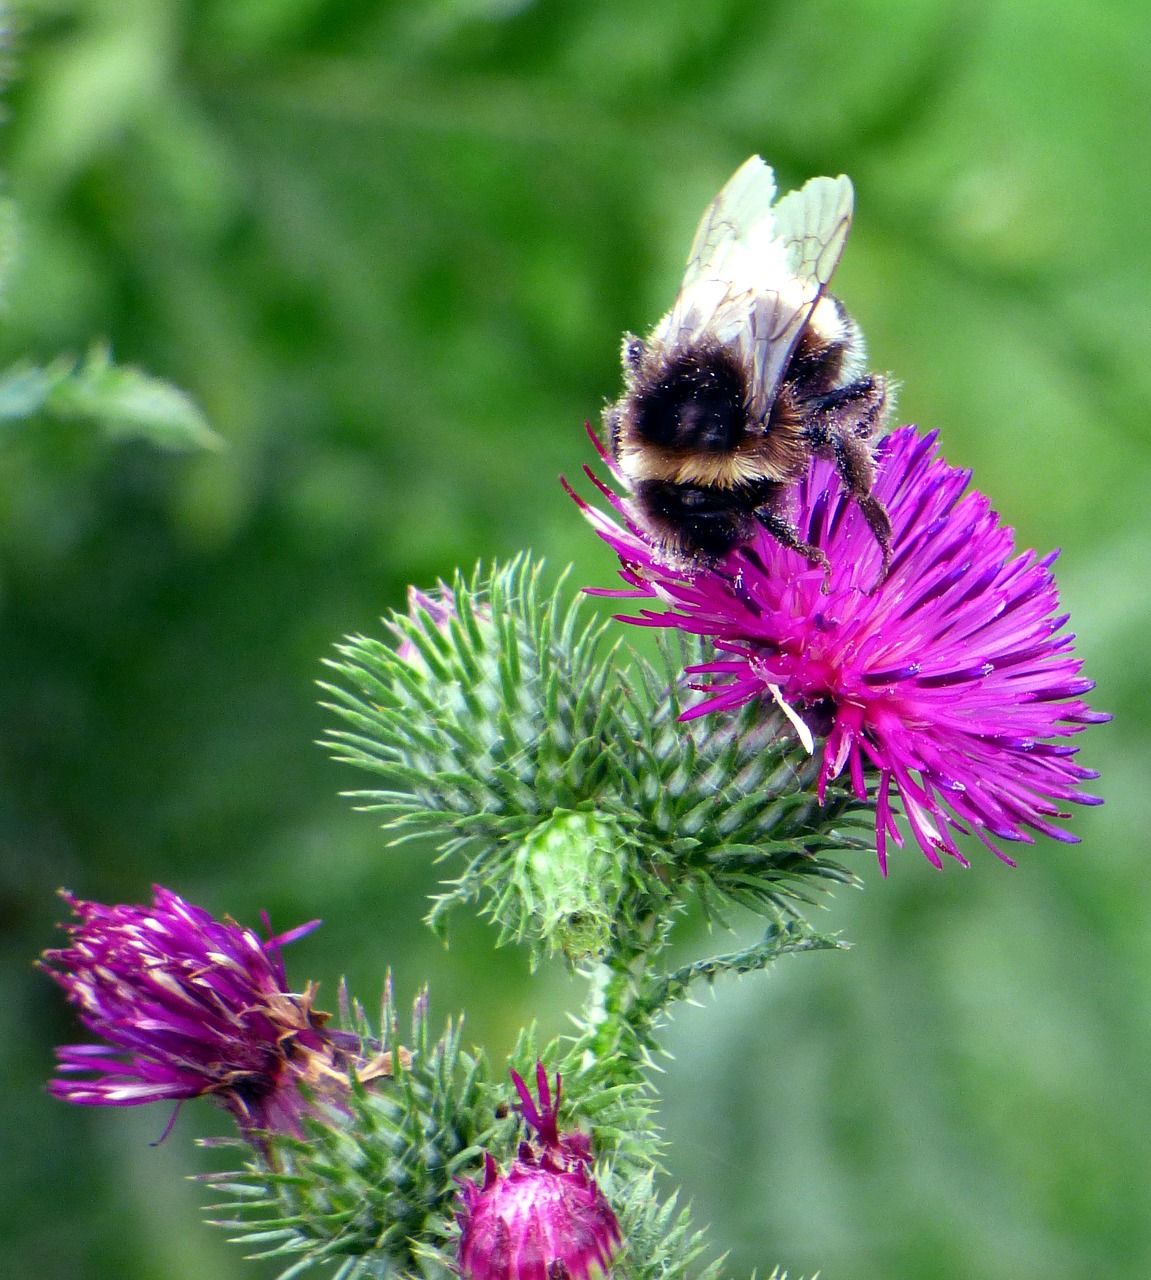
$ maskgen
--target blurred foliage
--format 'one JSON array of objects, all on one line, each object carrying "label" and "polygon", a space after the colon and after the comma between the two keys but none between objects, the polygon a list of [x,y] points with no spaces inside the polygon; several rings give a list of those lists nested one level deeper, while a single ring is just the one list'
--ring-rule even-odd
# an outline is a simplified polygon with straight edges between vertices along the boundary
[{"label": "blurred foliage", "polygon": [[0,429],[0,873],[4,1263],[10,1274],[73,1280],[222,1280],[262,1274],[196,1222],[201,1192],[178,1176],[210,1165],[190,1139],[215,1117],[191,1108],[159,1149],[164,1115],[70,1110],[42,1095],[52,1044],[77,1035],[63,1004],[28,962],[52,937],[59,883],[93,899],[142,901],[153,879],[247,923],[266,905],[281,928],[322,913],[329,923],[287,957],[294,979],[348,977],[367,1002],[393,964],[402,994],[430,979],[441,1018],[461,1008],[498,1065],[526,1015],[560,1031],[570,983],[548,966],[529,982],[523,953],[493,949],[491,928],[460,920],[447,953],[419,925],[436,872],[418,850],[387,851],[370,818],[348,812],[335,793],[357,780],[310,745],[324,725],[311,686],[332,643],[402,602],[404,588],[528,546],[604,585],[612,567],[554,481],[589,455],[581,427],[618,388],[618,334],[651,324],[670,302],[698,213],[739,162],[760,150],[787,184],[845,170],[857,182],[858,220],[835,286],[868,333],[875,365],[903,378],[901,417],[941,428],[949,461],[969,466],[1027,545],[1065,547],[1060,580],[1101,705],[1117,715],[1085,745],[1109,804],[1074,816],[1082,847],[1038,846],[1011,872],[977,851],[974,870],[937,875],[913,852],[860,896],[841,893],[821,927],[843,928],[859,945],[718,990],[718,1006],[680,1018],[668,1078],[669,1167],[739,1274],[774,1263],[837,1280],[1145,1279],[1151,1273],[1150,900],[1146,879],[1151,561],[1148,549],[1151,245],[1151,9],[1141,0],[859,0],[695,0],[690,4],[596,0],[28,0],[14,11],[3,156],[20,246],[0,330],[0,366],[54,367],[106,342],[118,361],[185,390],[227,448],[179,455],[45,413]]}]

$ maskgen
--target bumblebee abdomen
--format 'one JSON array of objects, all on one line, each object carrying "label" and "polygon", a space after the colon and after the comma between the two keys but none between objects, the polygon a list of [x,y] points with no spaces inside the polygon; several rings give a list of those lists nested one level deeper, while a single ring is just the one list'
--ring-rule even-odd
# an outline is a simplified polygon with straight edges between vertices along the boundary
[{"label": "bumblebee abdomen", "polygon": [[648,525],[662,545],[691,557],[718,558],[749,537],[754,527],[751,495],[702,485],[691,485],[658,480],[644,480],[634,487],[634,496]]}]

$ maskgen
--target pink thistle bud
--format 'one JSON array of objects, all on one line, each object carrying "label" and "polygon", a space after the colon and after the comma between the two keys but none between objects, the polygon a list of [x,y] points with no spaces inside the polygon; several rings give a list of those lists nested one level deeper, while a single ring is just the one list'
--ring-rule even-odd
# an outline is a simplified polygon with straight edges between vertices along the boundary
[{"label": "pink thistle bud", "polygon": [[542,1063],[537,1065],[538,1106],[520,1075],[510,1072],[521,1101],[520,1110],[535,1137],[522,1142],[508,1174],[501,1174],[490,1154],[486,1155],[483,1184],[461,1181],[459,1266],[467,1280],[587,1280],[595,1266],[606,1273],[620,1236],[618,1220],[591,1175],[591,1145],[588,1136],[578,1131],[560,1133],[557,1121],[561,1082],[557,1074],[554,1103]]}]

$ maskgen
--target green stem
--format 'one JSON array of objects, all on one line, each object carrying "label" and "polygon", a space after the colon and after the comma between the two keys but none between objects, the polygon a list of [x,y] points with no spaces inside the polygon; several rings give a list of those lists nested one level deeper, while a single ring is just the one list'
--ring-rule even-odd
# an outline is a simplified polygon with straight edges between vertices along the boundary
[{"label": "green stem", "polygon": [[765,969],[780,956],[802,952],[846,948],[848,944],[839,939],[816,933],[804,922],[796,920],[770,924],[761,939],[755,943],[738,951],[706,958],[681,967],[648,983],[638,1004],[637,1022],[642,1019],[649,1026],[672,1002],[686,998],[691,984],[700,979],[710,984],[723,974],[740,975]]},{"label": "green stem", "polygon": [[598,1062],[604,1062],[613,1057],[622,1057],[638,1067],[646,1043],[649,1021],[645,1016],[638,1025],[635,1016],[640,1007],[641,978],[636,974],[635,961],[628,965],[617,960],[600,962],[592,973],[588,1005],[587,1025],[590,1033],[585,1043],[585,1052]]}]

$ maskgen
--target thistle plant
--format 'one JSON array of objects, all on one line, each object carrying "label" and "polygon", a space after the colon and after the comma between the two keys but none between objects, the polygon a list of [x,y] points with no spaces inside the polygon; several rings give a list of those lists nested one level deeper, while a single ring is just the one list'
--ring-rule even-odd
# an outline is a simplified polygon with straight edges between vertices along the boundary
[{"label": "thistle plant", "polygon": [[[65,894],[78,919],[42,962],[100,1043],[62,1048],[51,1092],[70,1102],[119,1105],[210,1096],[236,1120],[232,1171],[208,1176],[212,1217],[255,1255],[283,1259],[282,1280],[322,1267],[336,1279],[463,1276],[464,1280],[714,1279],[722,1270],[664,1180],[655,1081],[663,1031],[676,1006],[702,985],[766,969],[782,955],[842,947],[806,916],[835,885],[857,883],[853,864],[873,849],[884,872],[908,833],[933,865],[968,860],[959,841],[973,834],[998,856],[1040,834],[1068,841],[1066,803],[1093,804],[1072,738],[1094,721],[1047,558],[1014,554],[1012,531],[912,427],[878,440],[889,397],[884,377],[861,373],[862,339],[840,304],[824,293],[851,225],[851,182],[817,178],[775,205],[772,171],[753,157],[705,211],[676,304],[646,341],[624,340],[626,394],[604,414],[612,451],[599,450],[617,488],[588,472],[607,508],[570,494],[620,561],[621,597],[639,612],[608,621],[528,555],[411,593],[381,637],[352,637],[337,647],[326,686],[331,753],[373,778],[354,798],[394,842],[430,842],[448,871],[426,921],[447,938],[453,911],[472,907],[494,925],[494,944],[522,946],[528,965],[566,964],[586,980],[571,1032],[542,1045],[526,1026],[504,1072],[465,1044],[458,1019],[435,1035],[424,989],[403,1037],[389,978],[376,1024],[341,985],[337,1020],[317,1008],[317,986],[289,987],[281,949],[313,925],[266,937],[157,887],[152,906],[105,906]],[[734,906],[759,916],[763,932],[751,945],[672,964],[675,927],[693,907],[721,927]],[[627,646],[619,621],[662,633],[652,658]]]},{"label": "thistle plant", "polygon": [[[623,622],[660,633],[654,657],[632,651],[622,626],[527,556],[412,593],[381,636],[347,639],[329,662],[330,751],[373,778],[353,799],[380,821],[390,842],[430,841],[448,872],[426,918],[445,937],[454,910],[474,908],[494,924],[493,943],[521,946],[529,965],[566,964],[587,981],[572,1033],[541,1045],[526,1027],[505,1070],[465,1043],[458,1019],[435,1032],[425,990],[402,1032],[389,977],[377,1021],[341,987],[336,1019],[318,1010],[316,986],[290,987],[281,950],[315,923],[265,937],[157,887],[152,906],[104,906],[65,895],[78,918],[42,963],[100,1043],[62,1048],[53,1093],[73,1103],[119,1105],[210,1096],[234,1117],[238,1136],[222,1143],[236,1168],[207,1178],[211,1217],[253,1255],[282,1258],[285,1278],[315,1269],[336,1277],[464,1277],[468,1280],[583,1280],[600,1271],[629,1280],[721,1275],[687,1209],[666,1191],[655,1082],[662,1032],[676,1005],[704,984],[765,969],[783,955],[844,946],[806,917],[871,852],[886,871],[907,835],[935,865],[968,858],[960,841],[971,832],[1000,857],[1039,833],[1070,840],[1062,804],[1097,802],[1080,788],[1093,774],[1075,761],[1074,735],[1104,717],[1090,710],[1047,558],[1018,554],[984,498],[938,456],[935,439],[904,427],[878,448],[876,493],[891,515],[890,570],[876,586],[878,546],[832,466],[815,459],[792,496],[795,528],[827,557],[829,570],[765,534],[690,572],[667,563],[622,495],[597,478],[604,507],[575,500],[620,560],[623,588],[590,592],[627,600]],[[734,905],[758,914],[763,932],[751,945],[673,965],[668,954],[677,923],[693,905],[720,927]]]}]

